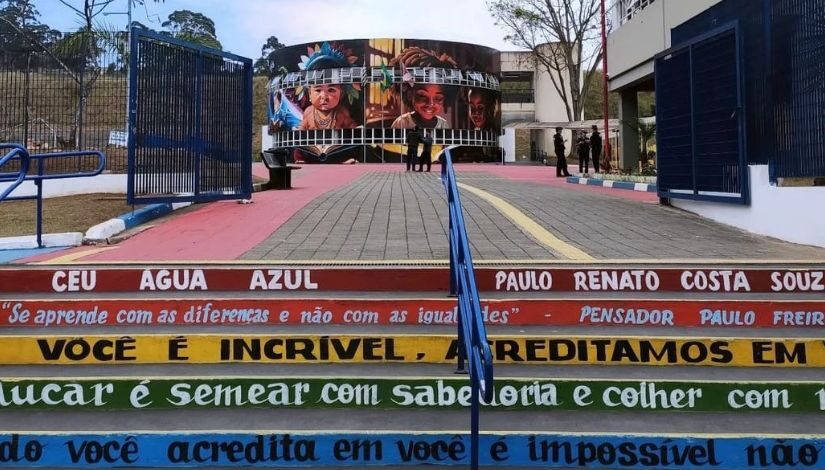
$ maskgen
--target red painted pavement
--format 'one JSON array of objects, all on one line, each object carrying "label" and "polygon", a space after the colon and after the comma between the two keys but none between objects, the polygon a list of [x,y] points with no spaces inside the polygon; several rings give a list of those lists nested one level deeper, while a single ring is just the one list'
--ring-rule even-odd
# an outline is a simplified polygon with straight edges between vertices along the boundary
[{"label": "red painted pavement", "polygon": [[267,191],[255,193],[252,204],[240,204],[236,201],[212,203],[194,211],[170,219],[119,244],[117,249],[82,258],[82,261],[153,261],[169,260],[182,261],[238,259],[241,255],[262,242],[297,212],[314,199],[329,191],[347,185],[365,173],[381,169],[385,171],[401,171],[401,166],[349,165],[304,165],[301,170],[293,173],[293,189],[288,191]]}]

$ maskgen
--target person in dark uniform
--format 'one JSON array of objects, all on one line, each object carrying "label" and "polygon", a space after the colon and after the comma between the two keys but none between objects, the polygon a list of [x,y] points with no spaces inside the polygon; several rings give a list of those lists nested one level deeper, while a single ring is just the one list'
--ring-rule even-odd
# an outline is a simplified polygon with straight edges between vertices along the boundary
[{"label": "person in dark uniform", "polygon": [[427,166],[427,172],[431,172],[432,160],[432,153],[433,139],[425,129],[423,140],[423,149],[422,154],[419,161],[419,167],[418,172],[422,172],[425,162]]},{"label": "person in dark uniform", "polygon": [[567,168],[567,164],[565,154],[566,153],[565,149],[564,140],[561,133],[563,128],[558,127],[553,139],[554,145],[554,149],[557,159],[556,172],[558,177],[564,177],[571,176]]},{"label": "person in dark uniform", "polygon": [[590,144],[593,163],[594,169],[594,173],[600,172],[601,155],[603,146],[603,142],[597,126],[594,125],[590,128],[592,129],[592,133],[590,137]]},{"label": "person in dark uniform", "polygon": [[581,176],[589,176],[590,145],[590,143],[588,138],[586,132],[582,131],[577,141],[577,153],[579,161],[579,172]]},{"label": "person in dark uniform", "polygon": [[408,132],[406,138],[407,150],[406,171],[414,170],[415,161],[418,155],[418,148],[421,138],[420,129],[417,125],[413,130]]}]

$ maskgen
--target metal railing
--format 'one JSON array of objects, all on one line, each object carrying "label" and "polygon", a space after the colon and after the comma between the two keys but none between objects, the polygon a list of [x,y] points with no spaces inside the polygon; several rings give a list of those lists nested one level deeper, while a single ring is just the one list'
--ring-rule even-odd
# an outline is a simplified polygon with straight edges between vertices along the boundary
[{"label": "metal railing", "polygon": [[610,8],[612,10],[609,15],[613,22],[614,26],[619,26],[625,24],[640,12],[656,1],[657,0],[616,0]]},{"label": "metal railing", "polygon": [[479,425],[480,395],[488,403],[492,400],[494,389],[492,355],[480,306],[478,290],[476,284],[470,247],[465,226],[459,192],[449,149],[445,149],[441,155],[441,177],[447,193],[449,209],[450,277],[450,292],[458,297],[458,371],[464,371],[464,361],[469,362],[469,376],[471,383],[471,469],[476,470],[479,466]]},{"label": "metal railing", "polygon": [[[67,152],[31,155],[26,148],[18,144],[0,143],[0,149],[12,149],[0,159],[0,183],[12,183],[0,193],[0,202],[7,200],[36,200],[37,217],[36,222],[36,238],[38,247],[43,247],[42,234],[43,181],[48,180],[84,177],[90,177],[98,175],[103,172],[106,162],[106,156],[100,151],[90,151]],[[95,169],[90,171],[81,171],[45,174],[45,164],[48,159],[65,159],[71,157],[81,157],[94,156],[99,160]],[[36,187],[36,193],[28,196],[11,196],[9,195],[25,181],[33,181]],[[38,172],[34,175],[29,175],[32,159],[36,162]],[[1,171],[7,165],[14,168],[7,171]]]},{"label": "metal railing", "polygon": [[494,90],[500,90],[500,82],[498,77],[494,74],[478,71],[440,68],[436,67],[410,67],[406,69],[408,76],[406,80],[402,68],[358,67],[290,72],[274,77],[268,86],[269,91],[324,84],[343,84],[360,83],[364,85],[371,83],[382,83],[389,79],[394,83],[440,84],[464,86]]},{"label": "metal railing", "polygon": [[[369,145],[384,145],[391,144],[402,145],[407,142],[407,133],[411,130],[405,129],[381,128],[356,128],[354,129],[332,129],[297,131],[280,131],[272,134],[273,142],[273,148],[288,147],[297,147],[317,145],[342,145],[346,146]],[[435,145],[492,146],[498,146],[499,133],[491,130],[445,129],[433,129],[428,131],[433,139]]]}]

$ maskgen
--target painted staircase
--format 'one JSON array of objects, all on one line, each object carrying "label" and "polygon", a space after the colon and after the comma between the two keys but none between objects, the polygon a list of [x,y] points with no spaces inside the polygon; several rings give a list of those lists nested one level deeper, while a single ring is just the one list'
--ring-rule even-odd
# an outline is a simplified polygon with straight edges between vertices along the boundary
[{"label": "painted staircase", "polygon": [[[271,467],[466,466],[469,461],[469,380],[455,371],[455,300],[447,295],[449,271],[445,266],[341,266],[264,265],[76,266],[17,266],[0,269],[0,467]],[[481,463],[498,468],[825,468],[825,265],[530,265],[490,266],[482,264],[475,269],[496,363],[496,393],[482,412]]]}]

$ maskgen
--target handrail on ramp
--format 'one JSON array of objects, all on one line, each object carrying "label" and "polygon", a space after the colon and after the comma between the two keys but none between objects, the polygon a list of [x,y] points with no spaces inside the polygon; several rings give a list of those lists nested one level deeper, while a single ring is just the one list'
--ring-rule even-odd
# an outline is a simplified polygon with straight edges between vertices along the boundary
[{"label": "handrail on ramp", "polygon": [[12,182],[4,191],[0,192],[0,201],[4,200],[12,191],[22,184],[26,178],[30,164],[30,156],[26,148],[20,145],[8,143],[0,143],[0,150],[7,149],[11,149],[7,154],[0,158],[0,169],[9,162],[16,159],[20,162],[19,169],[15,172],[6,172],[0,173],[0,182]]},{"label": "handrail on ramp", "polygon": [[[12,183],[0,193],[0,202],[7,200],[36,200],[37,219],[36,226],[36,237],[38,246],[43,248],[42,235],[42,219],[43,181],[48,180],[77,178],[82,177],[92,177],[101,174],[105,168],[106,158],[102,152],[96,151],[82,151],[60,152],[44,154],[32,154],[22,145],[10,143],[0,143],[0,151],[10,149],[4,156],[0,157],[0,170],[7,164],[14,161],[18,161],[20,166],[14,171],[0,172],[0,183]],[[92,170],[45,174],[44,162],[49,159],[56,159],[89,156],[97,156],[97,166]],[[38,191],[34,195],[24,196],[11,196],[9,195],[25,181],[33,181]],[[37,173],[30,175],[29,171],[33,160],[37,163]]]},{"label": "handrail on ramp", "polygon": [[469,376],[471,383],[471,468],[475,470],[479,468],[479,421],[480,397],[483,396],[485,402],[492,402],[494,389],[493,360],[481,309],[474,271],[470,247],[465,226],[460,198],[449,147],[441,153],[441,177],[447,193],[449,209],[450,281],[450,292],[458,297],[458,338],[459,344],[458,369],[463,371],[465,358],[469,365]]}]

